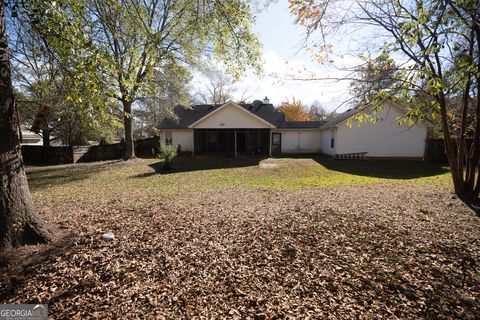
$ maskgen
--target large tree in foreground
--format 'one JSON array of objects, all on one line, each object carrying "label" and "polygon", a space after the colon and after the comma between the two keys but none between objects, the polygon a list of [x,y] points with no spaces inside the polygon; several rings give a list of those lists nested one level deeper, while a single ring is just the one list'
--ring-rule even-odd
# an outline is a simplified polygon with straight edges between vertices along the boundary
[{"label": "large tree in foreground", "polygon": [[[225,62],[228,71],[235,75],[240,75],[248,64],[257,66],[260,58],[258,41],[249,28],[253,18],[249,1],[235,0],[213,1],[178,0],[174,1],[142,0],[115,1],[77,0],[49,1],[43,0],[11,1],[14,15],[20,18],[26,18],[34,30],[39,33],[49,52],[69,76],[72,83],[72,95],[67,98],[82,112],[90,113],[92,107],[102,111],[102,106],[82,105],[79,93],[86,88],[97,93],[101,90],[123,103],[126,138],[126,159],[134,156],[131,128],[131,107],[136,98],[149,90],[151,75],[170,61],[194,65],[197,58],[208,52]],[[5,26],[5,1],[1,0],[0,21],[0,220],[0,250],[23,244],[47,242],[53,236],[36,214],[28,187],[20,151],[18,109],[14,98],[8,52],[7,32]]]},{"label": "large tree in foreground", "polygon": [[[455,191],[462,199],[473,205],[478,204],[480,189],[480,173],[479,169],[480,149],[480,99],[477,99],[480,89],[480,3],[476,0],[406,0],[386,1],[380,0],[351,2],[347,7],[344,1],[334,0],[318,0],[312,1],[290,0],[292,13],[297,16],[297,21],[307,28],[307,35],[318,33],[322,35],[320,48],[327,47],[329,37],[350,28],[362,29],[364,34],[375,35],[377,41],[376,46],[396,57],[402,69],[401,85],[393,94],[384,89],[369,97],[368,102],[379,106],[382,99],[388,98],[411,102],[407,116],[414,121],[427,116],[441,119],[446,151],[450,167]],[[449,121],[449,112],[448,103],[454,99],[459,103],[460,121],[453,127]]]},{"label": "large tree in foreground", "polygon": [[5,25],[5,13],[4,0],[0,4],[0,250],[23,244],[46,242],[52,238],[52,234],[45,225],[35,211],[32,199],[30,194],[22,160],[19,137],[20,128],[18,114],[18,107],[13,92],[7,37]]}]

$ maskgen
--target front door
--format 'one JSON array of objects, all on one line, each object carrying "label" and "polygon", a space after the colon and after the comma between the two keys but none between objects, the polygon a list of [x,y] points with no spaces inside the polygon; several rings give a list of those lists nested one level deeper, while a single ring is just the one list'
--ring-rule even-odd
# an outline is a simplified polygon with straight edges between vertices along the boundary
[{"label": "front door", "polygon": [[280,154],[281,152],[281,133],[272,133],[272,154]]}]

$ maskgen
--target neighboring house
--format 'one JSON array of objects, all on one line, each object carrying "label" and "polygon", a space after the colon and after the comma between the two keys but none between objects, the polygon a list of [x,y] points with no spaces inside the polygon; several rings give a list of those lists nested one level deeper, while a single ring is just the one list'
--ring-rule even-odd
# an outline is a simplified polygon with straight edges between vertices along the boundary
[{"label": "neighboring house", "polygon": [[[43,146],[43,141],[42,136],[33,132],[28,129],[22,128],[21,133],[22,140],[21,143],[23,145],[28,145]],[[53,137],[51,137],[50,145],[53,146],[61,146],[63,145],[61,140],[60,139],[56,139]]]},{"label": "neighboring house", "polygon": [[191,152],[196,155],[203,154],[262,155],[297,153],[321,153],[333,156],[348,153],[367,153],[367,157],[385,157],[424,158],[427,125],[399,126],[396,119],[405,112],[400,106],[390,103],[377,116],[382,118],[374,124],[368,123],[358,126],[354,123],[352,127],[348,127],[348,119],[358,113],[358,109],[350,110],[329,121],[286,121],[283,113],[276,110],[266,99],[262,103],[244,104],[229,102],[222,105],[197,105],[190,108],[179,106],[174,110],[179,120],[163,119],[159,126],[161,143],[179,146],[182,152]]},{"label": "neighboring house", "polygon": [[42,137],[39,135],[29,130],[24,129],[23,128],[21,132],[22,142],[21,140],[22,145],[35,145],[42,146],[43,144]]}]

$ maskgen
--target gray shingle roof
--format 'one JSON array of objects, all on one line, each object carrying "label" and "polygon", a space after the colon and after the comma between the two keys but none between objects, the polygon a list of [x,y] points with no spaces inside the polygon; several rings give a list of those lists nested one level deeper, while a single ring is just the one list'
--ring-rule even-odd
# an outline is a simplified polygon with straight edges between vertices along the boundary
[{"label": "gray shingle roof", "polygon": [[340,114],[321,126],[323,128],[321,129],[333,127],[341,123],[354,115],[363,111],[365,111],[366,107],[356,107],[358,108],[353,108],[348,110],[345,112]]},{"label": "gray shingle roof", "polygon": [[[284,113],[279,111],[271,104],[261,104],[257,105],[249,104],[238,104],[242,107],[278,128],[293,129],[304,129],[318,128],[324,125],[327,121],[286,121]],[[174,112],[178,118],[178,121],[168,118],[164,118],[160,123],[158,127],[160,129],[178,129],[187,128],[198,120],[222,106],[224,104],[218,104],[214,105],[195,105],[189,108],[180,105],[174,108]]]},{"label": "gray shingle roof", "polygon": [[[224,104],[218,104],[216,105],[195,105],[190,108],[186,108],[180,105],[174,108],[174,112],[178,118],[178,122],[173,119],[166,118],[161,121],[158,127],[160,129],[177,129],[186,128],[203,117],[222,106]],[[275,126],[282,122],[284,118],[284,114],[275,109],[272,104],[261,104],[257,106],[250,104],[238,104],[242,107]]]}]

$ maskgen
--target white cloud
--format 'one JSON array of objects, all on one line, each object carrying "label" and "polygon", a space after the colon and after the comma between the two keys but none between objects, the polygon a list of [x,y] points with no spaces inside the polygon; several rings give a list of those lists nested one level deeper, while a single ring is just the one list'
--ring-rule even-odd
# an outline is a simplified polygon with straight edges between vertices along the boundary
[{"label": "white cloud", "polygon": [[[360,60],[351,56],[337,57],[334,62],[323,65],[307,63],[299,59],[286,59],[278,55],[276,51],[271,50],[263,54],[264,64],[264,73],[263,77],[259,77],[250,72],[243,78],[236,85],[240,94],[246,89],[252,94],[252,99],[262,99],[267,95],[271,102],[278,106],[285,98],[291,99],[293,96],[308,105],[317,100],[330,111],[334,110],[344,102],[350,98],[348,91],[349,85],[349,81],[338,81],[350,73],[344,70],[358,64]],[[292,80],[297,78],[310,79],[317,79],[321,78],[323,80]],[[344,106],[340,111],[348,107]]]},{"label": "white cloud", "polygon": [[[349,80],[338,81],[349,75],[350,71],[346,70],[355,66],[361,62],[358,58],[347,55],[334,57],[333,61],[323,64],[313,63],[302,57],[288,59],[282,57],[274,50],[269,50],[263,54],[263,75],[259,76],[250,71],[242,78],[234,84],[235,91],[234,95],[236,100],[240,100],[243,94],[248,101],[261,100],[267,96],[274,105],[280,105],[282,101],[294,97],[301,100],[304,104],[309,105],[316,100],[330,111],[336,110],[340,105],[339,111],[347,109],[348,105],[343,103],[349,99]],[[193,91],[201,91],[204,87],[204,83],[207,79],[200,72],[195,72],[192,83]],[[212,65],[220,69],[225,69],[218,62],[212,61]],[[319,80],[296,80],[294,79],[321,79]]]}]

